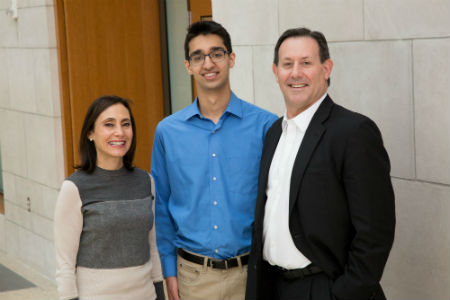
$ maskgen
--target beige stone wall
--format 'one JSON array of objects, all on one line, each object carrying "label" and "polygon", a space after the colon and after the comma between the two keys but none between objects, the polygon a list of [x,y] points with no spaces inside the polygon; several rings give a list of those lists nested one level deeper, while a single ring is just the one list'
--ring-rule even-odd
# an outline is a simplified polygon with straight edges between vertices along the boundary
[{"label": "beige stone wall", "polygon": [[386,147],[391,158],[393,182],[396,196],[397,216],[396,238],[382,281],[388,297],[395,299],[448,299],[450,295],[450,111],[450,1],[446,0],[270,0],[212,0],[214,19],[222,24],[229,30],[237,56],[236,65],[232,73],[232,88],[241,97],[279,114],[284,112],[283,99],[271,70],[274,46],[279,35],[287,28],[304,26],[323,32],[329,41],[331,56],[335,64],[331,79],[330,95],[337,103],[367,115],[374,119],[381,129]]},{"label": "beige stone wall", "polygon": [[5,215],[0,217],[0,251],[19,259],[50,278],[54,277],[55,264],[54,260],[52,220],[57,193],[64,176],[61,118],[54,11],[53,0],[18,0],[18,19],[14,20],[7,14],[11,1],[0,0],[0,146],[3,169],[3,180],[5,196]]},{"label": "beige stone wall", "polygon": [[[279,114],[284,110],[282,96],[271,72],[273,48],[278,36],[289,27],[304,26],[323,31],[329,40],[331,55],[335,63],[330,94],[339,103],[349,108],[366,114],[375,120],[381,129],[392,163],[392,173],[397,205],[397,229],[395,243],[382,281],[389,297],[397,299],[448,299],[450,275],[450,8],[449,0],[244,0],[212,0],[214,19],[223,24],[230,32],[237,57],[236,65],[232,72],[232,88],[239,96]],[[0,250],[21,260],[51,278],[54,274],[54,253],[52,243],[52,228],[53,210],[59,187],[64,176],[61,120],[53,0],[18,0],[18,19],[14,20],[6,14],[10,0],[0,0],[0,145],[7,213],[0,215]]]}]

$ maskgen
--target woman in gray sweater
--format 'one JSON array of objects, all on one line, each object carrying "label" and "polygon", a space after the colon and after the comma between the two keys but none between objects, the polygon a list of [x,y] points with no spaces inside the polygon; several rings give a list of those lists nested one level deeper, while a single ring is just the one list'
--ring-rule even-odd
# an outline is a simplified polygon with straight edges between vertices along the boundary
[{"label": "woman in gray sweater", "polygon": [[89,108],[84,121],[79,144],[81,162],[76,171],[63,182],[56,206],[54,223],[55,245],[57,264],[56,277],[60,299],[156,299],[154,283],[163,280],[158,252],[156,247],[153,210],[154,186],[150,174],[132,165],[136,146],[136,130],[133,116],[127,100],[116,96],[102,96],[94,101]]}]

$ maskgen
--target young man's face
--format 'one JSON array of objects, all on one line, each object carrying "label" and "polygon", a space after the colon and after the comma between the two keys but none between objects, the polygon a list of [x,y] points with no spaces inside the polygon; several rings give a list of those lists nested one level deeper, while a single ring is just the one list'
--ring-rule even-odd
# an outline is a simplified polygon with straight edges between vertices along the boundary
[{"label": "young man's face", "polygon": [[278,65],[273,64],[273,70],[277,81],[284,96],[288,115],[288,119],[294,117],[305,110],[317,101],[326,92],[328,87],[327,80],[330,76],[333,65],[332,61],[328,59],[322,63],[320,62],[319,47],[316,41],[310,37],[292,37],[283,41],[279,49],[278,55],[279,59]]},{"label": "young man's face", "polygon": [[[190,75],[193,75],[196,82],[196,87],[199,92],[208,92],[215,91],[219,92],[225,88],[229,88],[229,69],[234,66],[235,58],[235,53],[225,54],[224,59],[219,62],[213,62],[209,56],[205,57],[203,63],[195,64],[191,61],[185,60],[185,65]],[[213,34],[208,34],[206,35],[200,35],[192,39],[189,43],[189,56],[196,54],[210,54],[212,51],[221,49],[226,51],[227,50],[220,36]]]}]

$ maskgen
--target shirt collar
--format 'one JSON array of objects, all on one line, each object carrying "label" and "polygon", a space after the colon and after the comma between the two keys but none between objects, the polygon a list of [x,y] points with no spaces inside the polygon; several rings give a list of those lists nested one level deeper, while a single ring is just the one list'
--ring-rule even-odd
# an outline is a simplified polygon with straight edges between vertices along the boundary
[{"label": "shirt collar", "polygon": [[242,104],[239,98],[232,92],[231,93],[231,97],[228,105],[225,111],[236,116],[240,118],[242,118],[243,114],[242,113]]},{"label": "shirt collar", "polygon": [[183,112],[183,119],[186,120],[187,120],[196,115],[201,116],[200,112],[198,108],[198,98],[196,98],[194,102],[188,106],[187,106]]},{"label": "shirt collar", "polygon": [[327,91],[321,98],[308,108],[295,117],[291,119],[287,119],[287,112],[285,112],[282,123],[283,132],[285,130],[288,124],[288,123],[294,125],[303,132],[306,132],[310,122],[318,108],[323,101],[327,95]]},{"label": "shirt collar", "polygon": [[[231,91],[231,96],[227,107],[224,113],[228,112],[229,113],[234,115],[240,118],[242,118],[242,105],[239,98],[232,92]],[[188,120],[194,116],[201,116],[201,114],[198,107],[198,97],[196,97],[195,101],[184,110],[184,117],[183,115],[184,120]]]}]

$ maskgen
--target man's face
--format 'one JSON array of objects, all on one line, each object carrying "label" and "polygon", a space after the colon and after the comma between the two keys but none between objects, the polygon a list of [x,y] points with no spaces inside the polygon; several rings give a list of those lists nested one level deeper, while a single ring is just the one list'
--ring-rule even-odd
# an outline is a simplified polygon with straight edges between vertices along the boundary
[{"label": "man's face", "polygon": [[277,81],[284,96],[287,110],[288,118],[294,117],[304,111],[318,100],[326,91],[328,87],[327,80],[329,78],[333,65],[332,61],[328,59],[322,63],[320,62],[319,47],[316,41],[310,37],[292,37],[283,41],[279,49],[278,55],[279,59],[278,65],[273,64],[273,70]]},{"label": "man's face", "polygon": [[[213,62],[210,57],[206,56],[203,63],[195,65],[185,59],[185,65],[190,75],[193,75],[196,82],[196,86],[199,92],[203,92],[220,91],[225,88],[229,87],[229,69],[234,66],[235,54],[231,53],[232,54],[226,54],[222,62]],[[189,43],[189,55],[198,54],[208,54],[212,51],[220,49],[227,50],[220,36],[213,34],[206,35],[200,35],[192,39]]]}]

